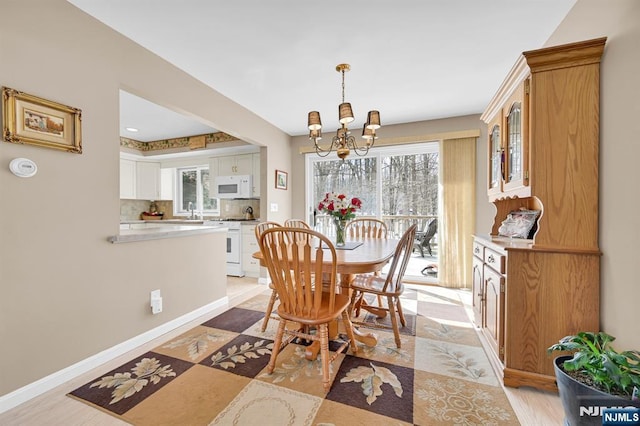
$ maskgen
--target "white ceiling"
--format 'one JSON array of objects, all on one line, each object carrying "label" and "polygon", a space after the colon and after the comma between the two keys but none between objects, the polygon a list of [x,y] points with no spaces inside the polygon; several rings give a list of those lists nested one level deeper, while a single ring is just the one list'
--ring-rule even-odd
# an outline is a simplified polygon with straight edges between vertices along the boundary
[{"label": "white ceiling", "polygon": [[[345,61],[353,68],[345,76],[346,101],[351,102],[356,118],[353,128],[361,127],[369,109],[379,109],[383,126],[378,133],[383,137],[384,125],[481,113],[522,51],[541,48],[577,0],[327,0],[316,2],[293,0],[108,0],[68,0],[76,6],[250,110],[290,135],[306,134],[307,113],[311,110],[320,111],[325,132],[332,132],[337,126],[337,106],[341,101],[341,79],[334,66]],[[126,93],[121,99],[121,125],[137,127],[141,131],[134,135],[123,130],[122,136],[144,141],[206,133],[214,130]],[[148,127],[162,133],[145,135]]]}]

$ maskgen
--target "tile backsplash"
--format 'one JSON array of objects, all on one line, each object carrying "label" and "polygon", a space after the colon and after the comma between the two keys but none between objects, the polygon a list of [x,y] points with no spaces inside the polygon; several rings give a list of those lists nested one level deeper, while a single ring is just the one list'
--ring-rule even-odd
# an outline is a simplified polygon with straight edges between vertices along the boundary
[{"label": "tile backsplash", "polygon": [[[253,210],[253,215],[257,220],[260,216],[260,199],[238,200],[232,200],[220,199],[220,217],[205,216],[206,219],[243,218],[245,209],[250,206]],[[146,200],[120,199],[120,221],[140,220],[140,216],[142,212],[149,211],[150,201]],[[156,200],[157,212],[164,212],[163,220],[174,218],[173,213],[173,200]]]}]

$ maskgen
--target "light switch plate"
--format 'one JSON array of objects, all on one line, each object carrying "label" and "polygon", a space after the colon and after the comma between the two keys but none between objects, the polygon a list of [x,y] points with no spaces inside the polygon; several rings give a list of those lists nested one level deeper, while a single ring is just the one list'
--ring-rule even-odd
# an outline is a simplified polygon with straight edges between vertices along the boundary
[{"label": "light switch plate", "polygon": [[278,204],[276,203],[271,203],[270,207],[270,211],[273,212],[277,212],[278,210]]}]

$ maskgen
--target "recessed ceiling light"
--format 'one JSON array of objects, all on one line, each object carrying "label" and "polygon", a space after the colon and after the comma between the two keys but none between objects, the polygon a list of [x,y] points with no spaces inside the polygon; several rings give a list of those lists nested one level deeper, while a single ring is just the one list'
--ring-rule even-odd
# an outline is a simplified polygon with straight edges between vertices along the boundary
[{"label": "recessed ceiling light", "polygon": [[131,127],[127,127],[124,129],[130,132],[137,132],[140,131],[136,128]]}]

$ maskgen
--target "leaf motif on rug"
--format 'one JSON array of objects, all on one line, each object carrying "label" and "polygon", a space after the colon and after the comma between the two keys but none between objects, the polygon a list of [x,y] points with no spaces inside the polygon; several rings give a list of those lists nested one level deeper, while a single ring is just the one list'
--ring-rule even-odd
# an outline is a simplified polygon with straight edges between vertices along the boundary
[{"label": "leaf motif on rug", "polygon": [[366,400],[369,405],[376,401],[377,397],[383,394],[382,385],[384,383],[391,385],[396,395],[401,398],[403,392],[402,385],[395,374],[386,368],[377,366],[370,362],[371,368],[362,366],[352,369],[339,381],[342,383],[351,382],[362,383],[363,394],[367,396]]},{"label": "leaf motif on rug", "polygon": [[513,420],[511,414],[500,406],[490,393],[483,390],[467,386],[461,381],[450,378],[444,381],[432,379],[425,380],[422,387],[417,388],[415,394],[419,399],[430,402],[426,413],[430,419],[461,425],[495,424],[499,421],[508,421]]},{"label": "leaf motif on rug", "polygon": [[477,364],[476,360],[472,358],[465,358],[466,353],[459,351],[453,351],[446,345],[442,345],[432,344],[431,346],[439,353],[438,358],[445,360],[444,365],[450,367],[448,370],[458,376],[470,378],[476,380],[487,376],[487,373],[484,368],[474,368]]},{"label": "leaf motif on rug", "polygon": [[[303,373],[307,378],[316,375],[322,376],[322,370],[321,357],[319,356],[314,360],[308,360],[305,355],[306,347],[296,346],[294,354],[290,358],[283,362],[280,367],[276,367],[272,374],[264,373],[257,377],[262,378],[268,378],[272,379],[272,383],[278,383],[287,379],[291,382],[295,382]],[[331,362],[329,365],[330,371],[330,375],[333,371],[333,365]]]},{"label": "leaf motif on rug", "polygon": [[187,347],[188,355],[190,359],[194,360],[207,351],[209,342],[224,341],[227,337],[219,332],[211,331],[204,331],[204,332],[194,335],[187,336],[170,342],[162,347],[165,348],[173,349],[185,346]]},{"label": "leaf motif on rug", "polygon": [[426,332],[432,336],[442,338],[446,338],[451,341],[455,341],[461,337],[461,334],[458,328],[449,326],[445,324],[440,323],[438,328],[430,327],[425,327]]},{"label": "leaf motif on rug", "polygon": [[225,369],[234,368],[240,363],[245,363],[248,358],[256,359],[264,355],[270,355],[273,347],[273,342],[272,342],[264,346],[265,340],[260,340],[253,344],[246,342],[242,344],[239,348],[235,345],[227,349],[227,353],[226,355],[221,352],[218,352],[211,357],[212,362],[211,366],[219,366]]},{"label": "leaf motif on rug", "polygon": [[362,353],[358,356],[371,359],[377,356],[383,356],[391,362],[403,361],[408,362],[412,361],[412,356],[410,352],[403,348],[397,348],[394,336],[389,337],[380,337],[376,345],[374,346],[369,346],[361,344],[358,345],[358,350]]},{"label": "leaf motif on rug", "polygon": [[170,365],[160,367],[160,362],[154,358],[144,358],[134,366],[131,370],[133,374],[129,372],[121,373],[116,373],[112,376],[105,376],[100,380],[91,384],[90,387],[108,388],[115,387],[110,404],[113,404],[123,399],[131,396],[143,389],[149,383],[158,384],[162,378],[176,376]]}]

